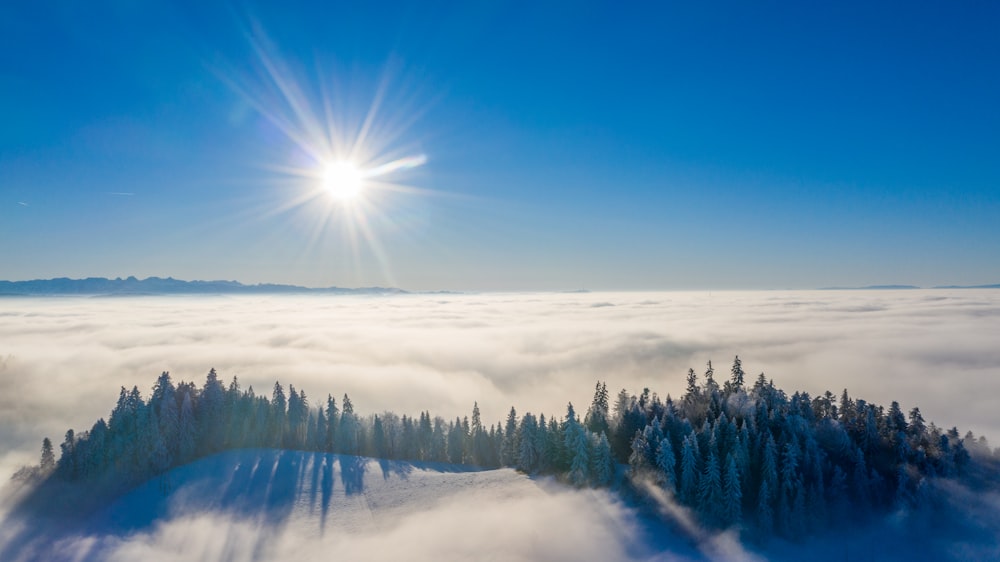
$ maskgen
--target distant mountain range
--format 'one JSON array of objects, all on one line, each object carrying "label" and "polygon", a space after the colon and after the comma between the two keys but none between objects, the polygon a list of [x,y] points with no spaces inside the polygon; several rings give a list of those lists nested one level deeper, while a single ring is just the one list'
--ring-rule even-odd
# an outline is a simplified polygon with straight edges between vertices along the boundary
[{"label": "distant mountain range", "polygon": [[1000,284],[988,284],[986,285],[963,286],[959,285],[935,286],[934,289],[1000,289]]},{"label": "distant mountain range", "polygon": [[[377,295],[408,294],[411,292],[396,288],[376,287],[347,288],[337,287],[313,288],[294,285],[265,283],[249,285],[236,281],[216,280],[206,281],[198,280],[188,281],[171,278],[152,277],[141,279],[131,276],[124,279],[120,278],[111,279],[100,277],[80,279],[61,278],[20,281],[0,281],[0,296],[59,295],[113,296],[144,295],[191,294],[336,294]],[[922,289],[918,286],[893,284],[895,285],[875,285],[855,287],[839,286],[823,287],[817,290],[899,290]],[[934,286],[933,289],[1000,289],[1000,284]],[[566,292],[573,293],[584,293],[590,291],[583,289]],[[436,291],[435,294],[454,294],[449,291]]]},{"label": "distant mountain range", "polygon": [[97,277],[82,279],[61,278],[23,281],[0,281],[0,295],[150,295],[173,294],[304,294],[309,293],[332,294],[403,294],[408,292],[400,289],[379,287],[349,288],[332,287],[322,288],[311,288],[293,285],[275,284],[264,284],[246,285],[236,281],[215,280],[211,281],[187,281],[170,278],[150,277],[142,280],[131,276],[125,279],[120,278],[112,279]]},{"label": "distant mountain range", "polygon": [[[875,285],[856,287],[837,286],[829,287],[822,287],[817,290],[900,290],[921,289],[922,287],[911,285],[889,284],[891,285]],[[950,285],[934,286],[929,288],[936,289],[1000,289],[1000,284],[986,284],[984,285]]]},{"label": "distant mountain range", "polygon": [[919,289],[922,287],[911,285],[907,285],[891,284],[889,285],[873,285],[858,287],[845,287],[843,286],[823,287],[818,290],[896,290]]}]

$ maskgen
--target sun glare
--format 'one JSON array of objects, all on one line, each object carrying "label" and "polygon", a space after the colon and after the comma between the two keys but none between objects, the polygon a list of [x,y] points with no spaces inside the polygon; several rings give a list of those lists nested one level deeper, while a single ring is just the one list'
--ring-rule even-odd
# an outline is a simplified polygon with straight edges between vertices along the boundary
[{"label": "sun glare", "polygon": [[[407,171],[424,166],[428,159],[408,132],[408,128],[423,114],[423,109],[409,115],[414,108],[411,100],[390,95],[389,67],[375,86],[367,110],[355,104],[363,100],[330,89],[322,75],[318,75],[315,82],[295,74],[258,28],[246,36],[257,57],[252,74],[224,73],[219,76],[227,83],[280,134],[284,150],[276,153],[286,156],[288,160],[268,164],[282,200],[265,202],[264,214],[278,214],[293,211],[303,214],[295,224],[308,233],[307,249],[324,247],[328,240],[339,239],[353,258],[354,267],[360,270],[364,251],[373,256],[388,283],[393,284],[389,259],[379,239],[380,228],[402,229],[409,212],[405,200],[395,195],[430,195],[438,192],[405,183]],[[332,63],[317,60],[317,68],[336,68]],[[384,114],[388,108],[398,108],[399,113]]]},{"label": "sun glare", "polygon": [[364,181],[363,174],[353,163],[343,161],[328,164],[323,172],[322,180],[323,186],[331,196],[339,200],[351,200],[360,195],[364,188]]}]

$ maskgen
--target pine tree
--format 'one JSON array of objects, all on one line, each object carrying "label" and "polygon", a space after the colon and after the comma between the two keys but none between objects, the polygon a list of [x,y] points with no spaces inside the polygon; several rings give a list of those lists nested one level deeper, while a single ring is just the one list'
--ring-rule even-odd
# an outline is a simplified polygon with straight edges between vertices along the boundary
[{"label": "pine tree", "polygon": [[846,473],[839,466],[834,465],[830,479],[830,484],[827,490],[830,508],[829,517],[834,522],[838,522],[844,520],[848,512],[848,496],[849,498],[847,479]]},{"label": "pine tree", "polygon": [[794,440],[790,440],[784,446],[781,459],[779,503],[780,507],[778,515],[781,523],[780,528],[783,533],[793,538],[801,537],[803,528],[802,519],[804,515],[804,492],[799,474],[800,452]]},{"label": "pine tree", "polygon": [[465,447],[464,445],[466,437],[464,433],[461,420],[456,417],[455,423],[449,424],[448,437],[448,458],[450,463],[460,464],[464,461],[465,455]]},{"label": "pine tree", "polygon": [[286,416],[287,400],[282,385],[276,381],[272,390],[271,409],[269,420],[268,446],[273,447],[280,447],[285,433],[285,429],[287,421]]},{"label": "pine tree", "polygon": [[148,453],[149,457],[149,468],[152,474],[161,474],[173,466],[173,459],[168,449],[165,441],[159,430],[159,425],[156,419],[155,413],[153,413],[153,422],[149,426],[151,434],[151,445]]},{"label": "pine tree", "polygon": [[434,420],[430,448],[430,460],[437,462],[445,462],[448,460],[447,453],[447,444],[445,432],[445,421],[441,418],[437,416]]},{"label": "pine tree", "polygon": [[359,422],[355,415],[353,405],[346,393],[342,401],[342,407],[341,418],[339,423],[337,441],[339,445],[339,452],[349,455],[355,455],[359,454],[360,448],[360,433]]},{"label": "pine tree", "polygon": [[757,510],[756,514],[758,527],[762,536],[767,537],[773,532],[774,524],[774,513],[772,505],[773,499],[773,492],[767,480],[763,480],[758,492]]},{"label": "pine tree", "polygon": [[722,522],[724,510],[723,501],[721,469],[714,450],[710,450],[701,479],[698,494],[698,507],[707,522],[712,525]]},{"label": "pine tree", "polygon": [[571,450],[573,455],[570,467],[569,477],[571,482],[577,486],[581,486],[586,485],[591,478],[591,465],[590,442],[589,436],[584,428],[579,427],[572,432],[577,436],[571,442],[573,448]]},{"label": "pine tree", "polygon": [[650,456],[651,447],[643,431],[637,431],[632,441],[631,449],[631,453],[629,457],[629,465],[633,475],[638,475],[646,471],[649,467],[647,458]]},{"label": "pine tree", "polygon": [[663,486],[672,493],[677,493],[676,458],[672,446],[668,438],[663,438],[660,442],[656,458],[656,464],[663,476]]},{"label": "pine tree", "polygon": [[519,439],[518,440],[520,445],[518,453],[517,468],[522,471],[529,473],[533,472],[537,467],[539,455],[539,450],[537,444],[538,438],[537,434],[539,425],[534,416],[529,412],[522,417],[520,426],[518,430]]},{"label": "pine tree", "polygon": [[685,504],[692,506],[696,504],[699,487],[698,454],[696,437],[693,432],[690,435],[684,438],[682,449],[681,466],[681,501]]},{"label": "pine tree", "polygon": [[185,392],[183,395],[178,424],[178,433],[177,460],[181,463],[188,462],[194,458],[196,447],[196,423],[193,408],[193,404],[190,392]]},{"label": "pine tree", "polygon": [[179,428],[179,413],[175,389],[168,372],[164,371],[160,376],[154,386],[153,393],[150,400],[150,404],[158,420],[158,430],[169,455],[177,454],[176,445],[178,441],[177,436]]},{"label": "pine tree", "polygon": [[478,402],[474,402],[472,421],[470,427],[471,453],[471,462],[476,465],[481,466],[490,466],[490,452],[491,448],[488,434],[485,430],[481,420],[481,414],[478,406]]},{"label": "pine tree", "polygon": [[710,398],[719,391],[719,385],[714,379],[714,369],[711,361],[707,361],[707,370],[704,374],[706,382],[705,383],[705,392]]},{"label": "pine tree", "polygon": [[685,401],[691,401],[696,399],[699,392],[699,387],[697,383],[697,374],[693,368],[689,368],[686,381],[687,383],[686,392],[684,398]]},{"label": "pine tree", "polygon": [[315,423],[310,441],[309,448],[315,451],[323,451],[327,449],[325,444],[328,427],[324,410],[323,405],[316,407],[316,412],[314,417]]},{"label": "pine tree", "polygon": [[907,428],[908,434],[912,440],[911,444],[911,448],[915,448],[928,445],[927,434],[927,428],[923,417],[918,407],[914,407],[909,414],[910,421]]},{"label": "pine tree", "polygon": [[337,452],[337,447],[336,440],[339,424],[340,414],[334,398],[328,394],[327,403],[325,414],[326,414],[327,424],[324,444],[326,452]]},{"label": "pine tree", "polygon": [[519,448],[519,443],[517,427],[518,427],[518,421],[515,408],[512,406],[506,421],[502,447],[501,462],[504,466],[516,466]]},{"label": "pine tree", "polygon": [[762,444],[760,467],[760,475],[762,486],[766,484],[771,495],[768,500],[769,502],[773,501],[774,494],[779,490],[778,485],[777,454],[776,444],[770,431],[767,431],[766,438]]},{"label": "pine tree", "polygon": [[726,390],[728,394],[735,393],[743,390],[745,374],[743,370],[741,361],[738,355],[735,357],[733,365],[731,369],[731,375],[730,379],[726,385]]},{"label": "pine tree", "polygon": [[736,461],[733,454],[727,456],[725,473],[723,479],[723,502],[722,517],[724,524],[731,525],[740,523],[742,519],[742,498],[741,477],[738,471]]},{"label": "pine tree", "polygon": [[612,448],[613,455],[618,462],[626,462],[630,453],[631,440],[636,429],[630,417],[632,399],[626,389],[622,389],[617,395],[614,410],[613,421],[609,438]]},{"label": "pine tree", "polygon": [[206,381],[202,389],[201,396],[198,406],[199,422],[199,434],[201,438],[200,448],[204,454],[215,452],[221,450],[225,433],[224,423],[224,388],[213,367],[206,376]]},{"label": "pine tree", "polygon": [[419,456],[420,460],[431,460],[432,445],[434,433],[431,420],[430,412],[422,412],[419,424],[418,434],[419,452]]},{"label": "pine tree", "polygon": [[40,463],[39,466],[42,475],[46,475],[52,472],[55,468],[56,464],[51,440],[47,437],[45,437],[42,442]]},{"label": "pine tree", "polygon": [[608,391],[605,383],[600,382],[596,383],[594,398],[591,405],[586,414],[585,421],[585,425],[589,431],[596,435],[609,430],[610,426],[608,421],[610,408]]},{"label": "pine tree", "polygon": [[842,393],[839,403],[839,418],[842,424],[846,427],[853,425],[856,415],[855,404],[850,398],[847,389],[845,388]]},{"label": "pine tree", "polygon": [[57,468],[60,474],[67,480],[72,480],[76,478],[77,474],[76,443],[76,438],[73,430],[69,429],[66,433],[63,443],[60,445],[61,453]]},{"label": "pine tree", "polygon": [[596,446],[594,448],[594,454],[592,460],[592,471],[594,484],[598,486],[605,486],[610,484],[614,473],[614,464],[611,451],[610,444],[605,433],[599,433]]},{"label": "pine tree", "polygon": [[386,440],[383,425],[378,415],[375,415],[373,420],[372,441],[374,452],[376,457],[382,458],[386,458]]}]

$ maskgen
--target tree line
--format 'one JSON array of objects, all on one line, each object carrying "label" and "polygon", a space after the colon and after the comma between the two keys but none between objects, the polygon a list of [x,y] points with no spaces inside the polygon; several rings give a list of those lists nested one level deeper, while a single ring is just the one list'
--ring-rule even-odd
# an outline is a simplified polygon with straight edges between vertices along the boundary
[{"label": "tree line", "polygon": [[690,368],[685,393],[678,399],[662,399],[647,389],[635,395],[621,389],[612,403],[605,383],[598,381],[591,404],[582,418],[570,403],[562,418],[509,411],[505,421],[485,426],[477,404],[470,415],[447,421],[426,411],[415,417],[388,412],[359,416],[346,393],[339,402],[331,395],[313,405],[302,390],[275,382],[269,397],[241,387],[236,376],[226,387],[212,368],[201,388],[190,382],[175,384],[167,371],[158,377],[149,398],[123,387],[107,421],[100,419],[86,432],[67,431],[56,455],[51,440],[44,438],[39,466],[23,468],[15,477],[24,480],[53,479],[127,487],[199,458],[225,450],[244,448],[282,448],[402,460],[464,464],[487,468],[510,467],[531,474],[552,474],[576,486],[610,486],[624,473],[626,485],[643,480],[661,488],[693,510],[704,524],[720,528],[738,526],[765,536],[799,537],[854,515],[930,503],[934,478],[969,478],[977,463],[993,463],[1000,454],[991,452],[985,438],[926,423],[917,407],[905,415],[896,401],[887,409],[843,394],[838,398],[829,392],[815,398],[801,391],[789,396],[761,373],[753,384],[746,384],[741,360],[736,356],[727,379],[720,386],[710,361],[701,379]]}]

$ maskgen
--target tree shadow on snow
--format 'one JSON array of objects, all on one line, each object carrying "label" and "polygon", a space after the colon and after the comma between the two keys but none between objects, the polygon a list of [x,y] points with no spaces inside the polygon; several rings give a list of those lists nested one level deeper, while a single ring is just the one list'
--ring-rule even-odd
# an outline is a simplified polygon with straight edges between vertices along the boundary
[{"label": "tree shadow on snow", "polygon": [[[298,505],[317,515],[320,532],[324,532],[330,515],[340,500],[365,493],[369,463],[378,463],[384,481],[394,477],[407,480],[415,469],[451,473],[480,471],[478,467],[433,463],[378,460],[355,456],[324,453],[266,449],[231,450],[203,458],[124,490],[119,482],[66,482],[55,477],[36,483],[13,507],[0,525],[8,531],[0,536],[0,560],[47,560],[63,558],[78,560],[102,560],[116,540],[138,533],[153,532],[157,525],[183,514],[216,513],[258,525],[263,529],[280,529],[288,520]],[[53,554],[53,543],[74,544],[72,555]],[[342,487],[337,491],[337,479]]]}]

